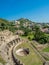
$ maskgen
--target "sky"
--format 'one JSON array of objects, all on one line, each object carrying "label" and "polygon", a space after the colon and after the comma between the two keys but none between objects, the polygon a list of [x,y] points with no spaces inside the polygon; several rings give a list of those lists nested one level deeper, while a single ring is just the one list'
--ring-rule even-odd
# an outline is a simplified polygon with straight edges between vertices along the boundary
[{"label": "sky", "polygon": [[34,23],[34,21],[37,22],[44,22],[42,23],[47,22],[49,22],[49,0],[0,0],[0,18],[3,18],[9,20],[16,20],[22,18],[26,18],[32,20]]}]

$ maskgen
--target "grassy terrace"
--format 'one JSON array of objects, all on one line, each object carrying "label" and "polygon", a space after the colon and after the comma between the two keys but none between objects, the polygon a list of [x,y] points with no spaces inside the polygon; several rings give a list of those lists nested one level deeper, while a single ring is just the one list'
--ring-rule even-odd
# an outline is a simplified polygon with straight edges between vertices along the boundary
[{"label": "grassy terrace", "polygon": [[1,56],[0,54],[0,63],[5,64],[6,63]]},{"label": "grassy terrace", "polygon": [[16,50],[20,48],[29,48],[30,52],[27,56],[22,56],[24,57],[16,55],[17,58],[21,60],[19,61],[21,61],[25,64],[23,65],[43,65],[43,64],[39,56],[35,53],[33,49],[31,48],[29,43],[23,43],[17,47]]},{"label": "grassy terrace", "polygon": [[26,36],[21,36],[21,38],[28,38],[26,39],[31,38],[28,40],[30,40],[34,39],[34,35],[33,34],[29,34]]},{"label": "grassy terrace", "polygon": [[42,50],[44,52],[49,52],[49,47],[47,47]]}]

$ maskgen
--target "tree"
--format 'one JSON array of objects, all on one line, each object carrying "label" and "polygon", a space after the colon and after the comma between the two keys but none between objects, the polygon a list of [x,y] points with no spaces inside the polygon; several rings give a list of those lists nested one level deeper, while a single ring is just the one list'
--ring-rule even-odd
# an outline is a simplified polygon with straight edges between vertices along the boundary
[{"label": "tree", "polygon": [[42,44],[48,43],[47,42],[47,38],[45,34],[46,33],[44,33],[41,31],[40,30],[37,26],[35,29],[35,33],[34,36],[35,40]]}]

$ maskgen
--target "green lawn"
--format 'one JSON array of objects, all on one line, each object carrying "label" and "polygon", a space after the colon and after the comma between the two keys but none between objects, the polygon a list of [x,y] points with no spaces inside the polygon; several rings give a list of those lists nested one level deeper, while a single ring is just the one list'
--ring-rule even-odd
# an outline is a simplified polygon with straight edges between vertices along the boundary
[{"label": "green lawn", "polygon": [[47,36],[49,36],[49,34],[44,34]]},{"label": "green lawn", "polygon": [[28,34],[27,39],[29,36],[31,41],[34,37],[34,35],[33,34],[29,35]]},{"label": "green lawn", "polygon": [[6,63],[1,56],[0,54],[0,63],[5,64]]},{"label": "green lawn", "polygon": [[[31,47],[29,43],[23,43],[17,47],[16,50],[20,48],[29,48],[30,52],[27,56],[22,56],[24,57],[16,55],[17,58],[21,60],[19,61],[21,61],[26,65],[43,65],[43,64],[40,57],[37,55]],[[16,51],[15,50],[15,52],[16,52]]]},{"label": "green lawn", "polygon": [[26,36],[21,36],[21,38],[29,38],[30,36],[30,39],[28,40],[30,40],[34,39],[34,35],[33,34],[29,34]]},{"label": "green lawn", "polygon": [[47,47],[42,50],[44,52],[49,52],[49,47]]}]

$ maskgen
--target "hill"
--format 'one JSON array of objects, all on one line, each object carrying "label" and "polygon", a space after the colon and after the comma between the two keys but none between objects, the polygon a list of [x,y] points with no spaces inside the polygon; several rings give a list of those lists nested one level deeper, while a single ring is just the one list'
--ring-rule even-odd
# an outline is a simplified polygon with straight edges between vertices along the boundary
[{"label": "hill", "polygon": [[28,19],[22,18],[21,18],[16,21],[25,22],[33,22]]},{"label": "hill", "polygon": [[31,21],[31,20],[23,18],[21,18],[17,20],[17,21],[21,22],[19,23],[24,25],[25,23],[25,26],[30,24],[35,23]]}]

